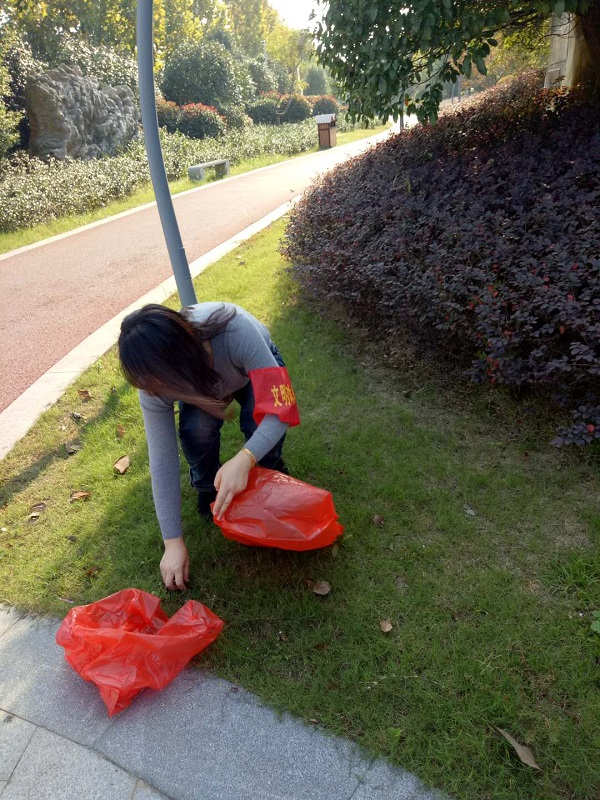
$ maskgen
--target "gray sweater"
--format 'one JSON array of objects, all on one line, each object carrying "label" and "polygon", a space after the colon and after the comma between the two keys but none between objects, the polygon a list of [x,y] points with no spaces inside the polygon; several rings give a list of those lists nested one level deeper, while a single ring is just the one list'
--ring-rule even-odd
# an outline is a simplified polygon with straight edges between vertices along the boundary
[{"label": "gray sweater", "polygon": [[[139,394],[148,444],[152,487],[156,512],[163,539],[177,538],[183,535],[181,517],[181,495],[178,444],[174,415],[174,404],[178,398],[152,396],[141,390]],[[188,317],[194,322],[202,322],[218,309],[236,309],[236,314],[223,332],[212,339],[213,367],[220,376],[219,397],[223,398],[236,392],[247,384],[249,370],[278,366],[270,349],[271,341],[267,328],[243,308],[226,303],[207,302],[192,306]],[[288,426],[273,415],[266,415],[246,445],[259,461],[282,437]]]}]

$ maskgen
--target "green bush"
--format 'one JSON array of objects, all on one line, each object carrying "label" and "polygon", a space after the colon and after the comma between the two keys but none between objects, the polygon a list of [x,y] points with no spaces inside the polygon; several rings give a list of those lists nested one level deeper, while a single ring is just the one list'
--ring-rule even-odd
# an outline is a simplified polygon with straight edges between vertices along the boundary
[{"label": "green bush", "polygon": [[263,98],[246,106],[247,113],[254,123],[260,125],[277,125],[280,121],[277,111],[278,107],[278,101],[269,97],[263,97]]},{"label": "green bush", "polygon": [[165,98],[181,105],[201,103],[208,106],[240,105],[243,101],[243,89],[239,84],[234,60],[230,52],[221,43],[208,41],[203,43],[187,42],[181,45],[168,60],[164,69],[161,88]]},{"label": "green bush", "polygon": [[275,90],[280,94],[290,94],[293,90],[294,86],[294,82],[287,68],[277,60],[269,60],[268,63],[276,81],[276,85]]},{"label": "green bush", "polygon": [[312,109],[310,103],[304,97],[297,95],[288,95],[281,98],[278,109],[279,114],[282,122],[287,123],[294,123],[303,121],[311,117],[312,113]]},{"label": "green bush", "polygon": [[339,104],[332,96],[320,96],[313,99],[313,115],[328,114],[339,114],[340,108]]},{"label": "green bush", "polygon": [[327,74],[323,68],[317,65],[313,65],[308,68],[305,76],[306,88],[306,94],[312,96],[327,95],[330,90],[329,82]]},{"label": "green bush", "polygon": [[250,76],[255,88],[256,95],[260,95],[278,89],[278,82],[270,66],[262,59],[255,59],[248,62],[248,68]]},{"label": "green bush", "polygon": [[112,86],[124,85],[129,86],[136,97],[138,96],[138,74],[136,60],[130,53],[105,45],[92,45],[89,40],[80,36],[60,37],[56,57],[51,66],[62,64],[79,67],[85,76],[94,76],[102,83]]},{"label": "green bush", "polygon": [[8,92],[10,77],[7,69],[0,63],[0,158],[4,156],[19,140],[18,126],[22,115],[17,112],[9,110],[1,98]]},{"label": "green bush", "polygon": [[31,48],[28,42],[12,34],[9,41],[3,43],[2,62],[8,73],[8,81],[5,80],[0,92],[7,108],[12,111],[25,112],[25,86],[29,76],[43,72],[49,68],[47,64],[34,58]]},{"label": "green bush", "polygon": [[[117,157],[87,161],[51,161],[47,163],[35,158],[22,151],[0,161],[0,232],[8,232],[50,221],[63,216],[88,212],[132,193],[150,180],[143,138],[130,142],[125,153]],[[190,164],[225,158],[234,164],[265,154],[278,154],[290,156],[316,146],[313,120],[301,124],[271,127],[259,125],[230,131],[217,139],[208,138],[201,140],[190,139],[180,133],[170,134],[163,129],[160,133],[166,172],[170,181],[186,176]]]},{"label": "green bush", "polygon": [[156,101],[157,116],[159,126],[166,129],[170,133],[174,133],[178,128],[181,114],[179,106],[173,102],[158,98]]},{"label": "green bush", "polygon": [[234,72],[235,82],[238,92],[236,96],[241,99],[224,103],[227,105],[235,105],[239,103],[243,105],[256,99],[256,88],[249,71],[248,62],[244,59],[234,60]]},{"label": "green bush", "polygon": [[253,124],[253,120],[249,115],[244,112],[243,108],[235,106],[227,106],[218,108],[219,114],[225,119],[226,125],[228,130],[233,129],[241,129]]},{"label": "green bush", "polygon": [[185,105],[180,108],[180,112],[178,124],[178,130],[185,135],[194,139],[201,139],[209,137],[215,137],[223,135],[227,128],[226,121],[214,108],[199,103]]}]

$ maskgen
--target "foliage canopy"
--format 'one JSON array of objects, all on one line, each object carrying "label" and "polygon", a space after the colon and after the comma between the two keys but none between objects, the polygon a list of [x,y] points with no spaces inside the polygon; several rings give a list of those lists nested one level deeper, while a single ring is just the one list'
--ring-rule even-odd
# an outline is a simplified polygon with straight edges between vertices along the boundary
[{"label": "foliage canopy", "polygon": [[474,67],[482,74],[486,74],[486,59],[497,42],[496,35],[502,31],[512,31],[538,23],[553,14],[560,15],[566,11],[583,16],[600,4],[597,0],[491,0],[484,4],[468,0],[464,4],[448,0],[317,0],[324,7],[323,18],[316,26],[318,59],[331,73],[348,97],[350,114],[355,117],[393,116],[396,120],[405,108],[423,121],[436,119],[444,83],[455,82],[459,75],[470,76]]}]

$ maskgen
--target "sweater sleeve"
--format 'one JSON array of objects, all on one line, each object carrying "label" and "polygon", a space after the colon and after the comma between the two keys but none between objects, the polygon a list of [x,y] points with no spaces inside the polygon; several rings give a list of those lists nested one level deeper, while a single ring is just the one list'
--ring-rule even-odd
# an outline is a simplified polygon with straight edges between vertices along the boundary
[{"label": "sweater sleeve", "polygon": [[[242,372],[247,375],[251,370],[279,366],[261,329],[252,319],[244,315],[238,314],[230,324],[226,334],[230,361]],[[285,433],[289,426],[275,415],[266,415],[246,445],[259,461],[275,446]]]},{"label": "sweater sleeve", "polygon": [[169,539],[183,536],[181,516],[181,492],[179,470],[179,456],[173,403],[165,399],[148,395],[145,391],[139,391],[139,397],[142,410],[148,446],[152,488],[155,508],[163,539]]}]

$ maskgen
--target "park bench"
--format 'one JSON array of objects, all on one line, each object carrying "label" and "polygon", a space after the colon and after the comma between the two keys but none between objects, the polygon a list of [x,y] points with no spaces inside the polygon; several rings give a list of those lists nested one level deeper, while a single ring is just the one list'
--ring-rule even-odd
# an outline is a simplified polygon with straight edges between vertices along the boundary
[{"label": "park bench", "polygon": [[200,181],[205,180],[205,170],[208,168],[214,168],[217,177],[223,177],[229,175],[230,171],[230,163],[228,159],[224,159],[222,160],[215,160],[195,165],[188,168],[188,175],[191,180]]}]

